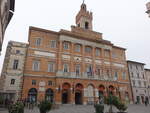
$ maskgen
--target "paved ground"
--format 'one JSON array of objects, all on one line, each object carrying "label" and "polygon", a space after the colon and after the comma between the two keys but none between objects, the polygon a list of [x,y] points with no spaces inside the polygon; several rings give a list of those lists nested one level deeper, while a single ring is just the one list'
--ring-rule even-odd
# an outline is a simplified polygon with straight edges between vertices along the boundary
[{"label": "paved ground", "polygon": [[[89,105],[87,106],[82,106],[78,105],[80,106],[70,105],[63,105],[58,109],[52,110],[48,113],[94,113],[94,107]],[[146,107],[143,105],[129,105],[128,110],[127,109],[128,113],[150,113],[150,105]],[[25,113],[39,113],[39,110],[36,108],[35,108],[32,110],[25,109]],[[7,113],[9,112],[5,109],[0,109],[0,113]],[[105,111],[109,110],[108,109],[108,107],[104,107],[106,108]],[[113,110],[116,111],[116,109]]]}]

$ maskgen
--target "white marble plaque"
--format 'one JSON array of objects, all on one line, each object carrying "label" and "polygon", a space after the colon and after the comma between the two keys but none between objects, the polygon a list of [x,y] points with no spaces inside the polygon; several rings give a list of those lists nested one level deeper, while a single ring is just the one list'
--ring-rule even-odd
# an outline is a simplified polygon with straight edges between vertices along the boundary
[{"label": "white marble plaque", "polygon": [[39,91],[41,92],[45,92],[45,88],[43,87],[39,87]]},{"label": "white marble plaque", "polygon": [[47,52],[35,51],[34,50],[34,54],[42,56],[52,57],[56,57],[57,56],[53,53]]},{"label": "white marble plaque", "polygon": [[114,66],[124,68],[125,66],[126,65],[115,63],[114,62]]},{"label": "white marble plaque", "polygon": [[40,83],[39,81],[39,86],[45,86],[47,84],[43,81],[41,81]]},{"label": "white marble plaque", "polygon": [[100,64],[102,63],[101,60],[95,60],[95,63]]},{"label": "white marble plaque", "polygon": [[62,55],[63,60],[64,59],[66,59],[70,60],[70,56],[68,55]]}]

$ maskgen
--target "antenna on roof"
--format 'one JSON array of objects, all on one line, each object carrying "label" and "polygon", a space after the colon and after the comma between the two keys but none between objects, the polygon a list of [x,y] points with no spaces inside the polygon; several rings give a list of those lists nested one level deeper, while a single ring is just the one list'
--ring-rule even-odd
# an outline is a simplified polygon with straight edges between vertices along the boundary
[{"label": "antenna on roof", "polygon": [[86,0],[83,0],[83,5],[85,1]]}]

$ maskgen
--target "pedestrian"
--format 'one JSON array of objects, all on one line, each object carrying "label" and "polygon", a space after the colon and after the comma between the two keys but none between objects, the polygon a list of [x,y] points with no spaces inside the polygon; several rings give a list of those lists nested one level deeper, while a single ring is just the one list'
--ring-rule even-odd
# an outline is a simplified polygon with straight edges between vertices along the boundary
[{"label": "pedestrian", "polygon": [[145,100],[145,106],[147,106],[147,100]]}]

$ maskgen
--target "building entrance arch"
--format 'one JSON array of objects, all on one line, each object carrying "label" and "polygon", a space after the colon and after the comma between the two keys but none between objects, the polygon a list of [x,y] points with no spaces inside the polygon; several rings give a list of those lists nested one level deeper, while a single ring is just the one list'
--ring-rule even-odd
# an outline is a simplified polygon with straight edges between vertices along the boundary
[{"label": "building entrance arch", "polygon": [[83,102],[83,85],[79,83],[77,85],[76,83],[75,90],[75,104],[82,104]]},{"label": "building entrance arch", "polygon": [[37,92],[36,88],[31,88],[28,93],[28,98],[30,102],[36,102],[37,100]]},{"label": "building entrance arch", "polygon": [[46,90],[45,95],[45,100],[49,101],[49,102],[53,103],[54,99],[53,101],[54,97],[54,95],[53,90],[49,88],[49,89]]},{"label": "building entrance arch", "polygon": [[70,84],[68,83],[64,83],[62,86],[62,104],[68,104],[70,101]]}]

